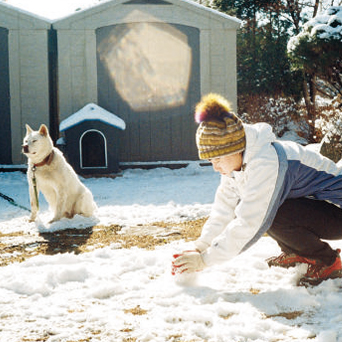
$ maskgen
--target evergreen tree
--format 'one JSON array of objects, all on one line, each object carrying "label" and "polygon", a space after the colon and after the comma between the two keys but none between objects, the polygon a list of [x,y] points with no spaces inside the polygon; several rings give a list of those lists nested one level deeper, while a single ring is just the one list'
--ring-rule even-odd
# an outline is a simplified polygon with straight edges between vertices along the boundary
[{"label": "evergreen tree", "polygon": [[266,94],[272,96],[280,95],[301,97],[300,78],[301,73],[291,70],[286,48],[289,37],[289,30],[292,23],[281,15],[283,8],[279,5],[279,1],[269,0],[214,0],[213,5],[219,10],[228,14],[236,16],[244,22],[238,34],[237,41],[238,90],[240,95],[249,94]]},{"label": "evergreen tree", "polygon": [[342,7],[332,7],[323,15],[315,18],[306,23],[303,27],[303,31],[289,41],[288,47],[290,56],[294,66],[304,71],[304,72],[315,76],[315,85],[319,92],[323,93],[325,96],[334,97],[339,94],[342,95]]},{"label": "evergreen tree", "polygon": [[324,15],[317,16],[306,23],[303,27],[302,31],[298,35],[291,38],[288,44],[288,50],[294,67],[302,71],[306,81],[310,79],[311,83],[305,81],[303,84],[308,87],[304,93],[306,104],[311,125],[311,135],[315,136],[315,124],[317,117],[315,102],[316,91],[332,98],[336,96],[342,96],[342,7],[330,7]]}]

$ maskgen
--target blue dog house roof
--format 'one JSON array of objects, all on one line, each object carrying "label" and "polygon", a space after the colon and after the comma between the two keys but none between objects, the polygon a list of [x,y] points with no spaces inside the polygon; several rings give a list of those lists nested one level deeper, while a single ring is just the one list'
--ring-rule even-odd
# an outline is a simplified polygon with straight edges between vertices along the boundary
[{"label": "blue dog house roof", "polygon": [[90,103],[60,123],[60,132],[67,130],[72,127],[84,121],[97,120],[101,121],[109,125],[113,126],[122,130],[125,130],[126,126],[125,122],[120,118],[114,114],[111,113],[97,105],[93,103]]}]

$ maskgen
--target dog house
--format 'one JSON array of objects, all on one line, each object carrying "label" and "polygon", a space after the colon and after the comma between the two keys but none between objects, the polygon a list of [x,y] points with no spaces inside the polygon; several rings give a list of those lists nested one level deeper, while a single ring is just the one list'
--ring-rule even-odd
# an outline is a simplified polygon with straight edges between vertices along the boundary
[{"label": "dog house", "polygon": [[143,162],[189,160],[198,159],[195,138],[196,125],[193,118],[194,107],[204,93],[218,92],[227,98],[236,110],[237,104],[236,38],[236,32],[240,25],[240,20],[188,0],[114,0],[101,2],[95,6],[54,22],[53,27],[57,33],[58,47],[58,104],[61,120],[91,101],[119,116],[126,122],[127,128],[122,135],[122,142],[119,154],[121,162]]},{"label": "dog house", "polygon": [[62,149],[65,154],[68,161],[73,167],[78,174],[86,175],[107,174],[117,173],[119,170],[119,154],[120,134],[126,127],[125,122],[117,116],[94,104],[90,103],[60,123],[60,131],[64,133],[64,136]]},{"label": "dog house", "polygon": [[25,122],[37,128],[42,123],[50,124],[50,100],[48,63],[49,45],[49,30],[51,26],[51,22],[0,1],[0,146],[0,164],[19,164],[26,163],[26,159],[21,152],[22,139],[25,133]]}]

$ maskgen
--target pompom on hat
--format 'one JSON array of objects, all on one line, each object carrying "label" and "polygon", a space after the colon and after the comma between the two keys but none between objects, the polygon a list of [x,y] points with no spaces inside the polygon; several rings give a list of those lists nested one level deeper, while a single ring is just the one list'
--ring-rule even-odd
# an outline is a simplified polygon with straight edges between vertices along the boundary
[{"label": "pompom on hat", "polygon": [[245,150],[246,144],[245,131],[242,122],[231,110],[229,102],[224,98],[217,94],[210,93],[202,98],[200,102],[196,105],[195,116],[195,120],[199,125],[196,134],[196,142],[200,159],[207,159],[236,154]]}]

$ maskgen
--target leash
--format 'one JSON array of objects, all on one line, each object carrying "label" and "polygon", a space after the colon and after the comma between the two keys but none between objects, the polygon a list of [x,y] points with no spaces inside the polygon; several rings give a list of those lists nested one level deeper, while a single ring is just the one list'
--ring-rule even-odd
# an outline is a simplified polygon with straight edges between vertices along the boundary
[{"label": "leash", "polygon": [[30,212],[30,209],[27,208],[21,205],[14,201],[15,200],[11,198],[4,194],[0,192],[0,197],[4,199],[10,203],[11,204],[25,210]]},{"label": "leash", "polygon": [[39,199],[38,195],[37,182],[35,172],[36,172],[36,168],[39,167],[46,165],[50,165],[54,157],[54,151],[52,150],[50,154],[40,162],[32,165],[31,172],[32,170],[32,181],[34,192],[35,200],[38,211],[39,209]]},{"label": "leash", "polygon": [[32,182],[34,191],[35,199],[37,207],[38,211],[39,209],[39,200],[37,187],[37,183],[35,173],[36,169],[36,165],[33,165],[31,169],[32,171]]}]

